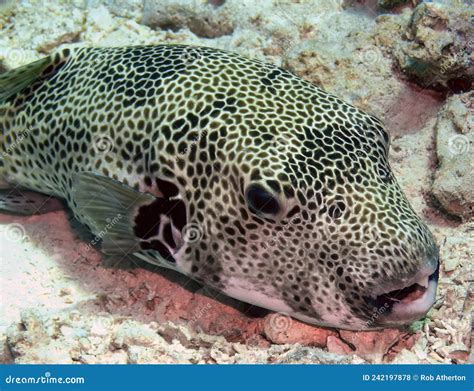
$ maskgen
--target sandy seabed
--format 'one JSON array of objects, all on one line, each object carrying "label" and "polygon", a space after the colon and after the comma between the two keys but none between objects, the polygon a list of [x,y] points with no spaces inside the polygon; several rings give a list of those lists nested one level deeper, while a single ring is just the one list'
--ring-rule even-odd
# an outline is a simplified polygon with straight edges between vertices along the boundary
[{"label": "sandy seabed", "polygon": [[[352,363],[375,362],[412,363],[472,363],[473,262],[474,246],[474,191],[472,61],[472,29],[467,22],[473,13],[460,1],[390,7],[392,2],[367,2],[264,0],[258,2],[230,0],[146,1],[133,0],[99,1],[0,1],[0,69],[8,70],[33,61],[64,45],[109,46],[169,43],[183,43],[217,47],[276,64],[286,68],[384,120],[393,135],[389,162],[415,210],[426,220],[440,245],[442,267],[436,304],[425,319],[404,330],[354,332],[323,329],[303,324],[282,314],[274,314],[232,300],[173,273],[104,261],[99,252],[87,245],[91,239],[65,211],[27,217],[0,215],[0,362],[31,363]],[[423,73],[412,63],[423,62]]]}]

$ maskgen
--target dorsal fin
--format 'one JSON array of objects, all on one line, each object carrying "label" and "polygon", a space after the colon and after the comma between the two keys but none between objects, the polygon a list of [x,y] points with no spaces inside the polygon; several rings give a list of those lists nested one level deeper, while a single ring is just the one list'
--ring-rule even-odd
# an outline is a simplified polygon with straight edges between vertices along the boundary
[{"label": "dorsal fin", "polygon": [[53,62],[52,56],[48,56],[34,62],[4,73],[0,75],[0,102],[3,102],[21,91],[36,81]]}]

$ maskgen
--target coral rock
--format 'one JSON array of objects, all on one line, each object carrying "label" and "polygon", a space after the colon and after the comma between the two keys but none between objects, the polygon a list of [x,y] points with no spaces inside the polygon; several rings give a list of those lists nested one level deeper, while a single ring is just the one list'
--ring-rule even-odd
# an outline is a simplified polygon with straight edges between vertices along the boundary
[{"label": "coral rock", "polygon": [[448,213],[458,216],[466,220],[474,218],[474,124],[472,99],[474,94],[470,93],[465,95],[451,97],[440,112],[436,126],[436,140],[439,165],[432,188],[432,193]]}]

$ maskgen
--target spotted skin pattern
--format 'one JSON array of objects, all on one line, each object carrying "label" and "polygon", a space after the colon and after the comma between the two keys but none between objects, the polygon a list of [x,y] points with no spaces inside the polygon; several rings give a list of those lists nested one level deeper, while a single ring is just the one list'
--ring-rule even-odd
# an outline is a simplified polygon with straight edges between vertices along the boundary
[{"label": "spotted skin pattern", "polygon": [[[388,162],[389,136],[380,121],[304,80],[278,67],[211,48],[163,45],[146,47],[65,49],[52,55],[53,63],[41,80],[1,104],[0,123],[4,136],[4,148],[14,143],[19,132],[29,129],[23,141],[13,148],[4,162],[9,182],[66,199],[79,220],[86,221],[72,196],[72,173],[84,171],[94,172],[115,179],[140,191],[158,195],[170,189],[179,193],[186,206],[188,222],[199,230],[197,240],[188,241],[173,260],[182,272],[232,296],[318,324],[354,329],[363,327],[372,316],[374,308],[371,297],[413,274],[437,252],[431,233],[414,212],[393,176]],[[275,214],[256,213],[249,207],[245,191],[252,185],[259,186],[272,194],[279,207]]]}]

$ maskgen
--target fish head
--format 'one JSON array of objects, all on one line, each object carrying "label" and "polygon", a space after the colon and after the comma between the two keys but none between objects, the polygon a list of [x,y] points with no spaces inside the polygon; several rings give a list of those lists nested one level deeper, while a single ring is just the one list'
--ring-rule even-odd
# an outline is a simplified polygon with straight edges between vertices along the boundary
[{"label": "fish head", "polygon": [[211,192],[206,212],[201,211],[201,223],[205,225],[202,239],[192,256],[193,274],[231,296],[318,325],[349,329],[374,329],[408,324],[424,316],[434,302],[439,269],[438,248],[426,224],[417,216],[396,180],[388,162],[389,134],[376,118],[354,109],[353,121],[310,126],[303,125],[257,135],[249,142],[235,142],[225,154],[226,162],[207,181]]}]

